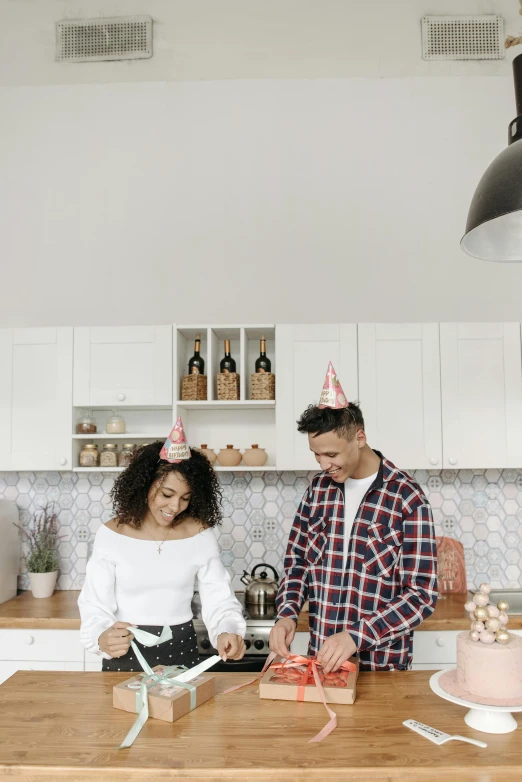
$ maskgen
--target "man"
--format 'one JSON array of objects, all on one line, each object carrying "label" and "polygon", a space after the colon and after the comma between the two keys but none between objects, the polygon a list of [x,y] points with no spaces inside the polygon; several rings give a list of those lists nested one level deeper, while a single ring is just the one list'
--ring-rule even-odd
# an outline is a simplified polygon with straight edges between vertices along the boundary
[{"label": "man", "polygon": [[358,656],[361,670],[402,670],[411,668],[413,629],[433,612],[437,598],[436,549],[431,509],[420,487],[407,475],[367,444],[362,413],[356,404],[347,402],[333,368],[330,363],[320,405],[307,408],[298,422],[298,432],[307,433],[310,447],[322,470],[312,481],[301,502],[290,534],[284,565],[284,573],[277,599],[278,617],[270,636],[270,649],[285,658],[295,634],[298,616],[307,596],[309,600],[310,643],[309,654],[316,656],[326,672],[334,671],[353,655]]}]

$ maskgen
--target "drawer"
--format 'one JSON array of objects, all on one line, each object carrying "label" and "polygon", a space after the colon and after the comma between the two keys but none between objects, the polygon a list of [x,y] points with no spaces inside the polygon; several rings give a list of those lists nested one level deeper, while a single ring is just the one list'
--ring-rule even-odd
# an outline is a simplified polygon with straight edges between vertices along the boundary
[{"label": "drawer", "polygon": [[79,631],[73,630],[0,629],[0,660],[14,661],[25,661],[40,660],[84,663],[84,650],[80,642]]},{"label": "drawer", "polygon": [[85,651],[85,663],[100,663],[100,666],[103,659],[100,655],[95,654]]},{"label": "drawer", "polygon": [[441,663],[456,664],[456,639],[461,631],[428,632],[416,631],[414,635],[413,644],[413,665],[424,664]]},{"label": "drawer", "polygon": [[85,671],[101,671],[102,669],[102,659],[100,658],[99,657],[97,662],[86,662],[85,665]]}]

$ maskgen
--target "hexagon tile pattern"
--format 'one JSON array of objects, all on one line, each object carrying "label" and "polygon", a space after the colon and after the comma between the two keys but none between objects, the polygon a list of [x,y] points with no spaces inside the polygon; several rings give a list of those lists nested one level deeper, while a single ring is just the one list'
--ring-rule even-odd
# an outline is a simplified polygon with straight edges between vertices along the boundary
[{"label": "hexagon tile pattern", "polygon": [[[446,535],[460,540],[464,547],[469,588],[475,588],[483,581],[488,581],[496,588],[518,588],[522,583],[522,470],[508,470],[417,471],[412,473],[425,492],[432,506],[437,535]],[[261,562],[269,563],[281,573],[287,538],[299,502],[314,472],[254,473],[219,472],[223,493],[223,523],[218,532],[224,565],[230,570],[235,589],[243,588],[239,579],[244,571]],[[61,571],[58,586],[62,589],[81,589],[95,533],[101,524],[112,517],[110,494],[115,475],[108,473],[20,473],[0,473],[0,497],[17,503],[22,524],[26,524],[34,512],[46,502],[53,502],[59,518]],[[20,578],[20,588],[28,588],[28,576],[24,573]]]}]

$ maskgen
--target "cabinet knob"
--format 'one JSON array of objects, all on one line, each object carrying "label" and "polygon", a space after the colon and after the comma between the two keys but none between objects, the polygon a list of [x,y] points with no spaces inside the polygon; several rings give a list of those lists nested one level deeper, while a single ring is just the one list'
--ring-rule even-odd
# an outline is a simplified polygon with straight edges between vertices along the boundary
[{"label": "cabinet knob", "polygon": [[439,460],[438,458],[434,457],[433,456],[430,460],[430,464],[434,466],[438,464]]},{"label": "cabinet knob", "polygon": [[442,637],[438,637],[436,641],[437,645],[440,647],[444,647],[446,644],[446,640]]},{"label": "cabinet knob", "polygon": [[117,395],[117,400],[121,402],[122,402],[126,399],[126,395],[123,393],[121,393]]},{"label": "cabinet knob", "polygon": [[65,466],[67,463],[67,459],[65,458],[61,458],[60,460],[60,464],[61,466]]},{"label": "cabinet knob", "polygon": [[25,640],[25,644],[28,645],[32,645],[34,642],[34,637],[32,636],[26,636]]},{"label": "cabinet knob", "polygon": [[456,458],[452,457],[453,458],[449,458],[449,463],[452,465],[456,465],[458,460]]}]

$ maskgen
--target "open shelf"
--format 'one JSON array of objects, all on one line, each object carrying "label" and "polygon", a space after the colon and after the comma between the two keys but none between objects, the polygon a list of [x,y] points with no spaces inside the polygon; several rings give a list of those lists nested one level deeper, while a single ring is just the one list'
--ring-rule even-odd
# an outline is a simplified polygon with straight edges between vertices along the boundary
[{"label": "open shelf", "polygon": [[93,472],[104,473],[121,472],[125,469],[122,467],[73,467],[72,470],[74,472]]},{"label": "open shelf", "polygon": [[186,401],[180,400],[176,403],[178,408],[206,410],[247,410],[275,409],[275,400],[243,400],[221,401],[217,400],[211,401]]},{"label": "open shelf", "polygon": [[136,433],[129,432],[122,434],[101,433],[91,434],[76,434],[71,438],[74,440],[83,440],[87,441],[96,440],[104,440],[108,442],[115,440],[121,440],[130,442],[134,440],[149,440],[153,441],[162,439],[166,440],[169,432],[155,433]]},{"label": "open shelf", "polygon": [[[233,467],[226,467],[219,465],[214,465],[214,470],[217,472],[258,472],[275,471],[275,465],[267,465],[260,467],[250,467],[246,465],[241,465]],[[121,472],[125,469],[121,467],[93,467],[89,468],[81,467],[74,467],[72,471],[75,472],[114,473]]]},{"label": "open shelf", "polygon": [[217,472],[272,472],[276,470],[275,466],[273,465],[266,464],[260,467],[256,466],[249,466],[242,464],[238,466],[232,467],[226,467],[219,465],[214,465],[214,470]]}]

